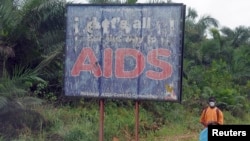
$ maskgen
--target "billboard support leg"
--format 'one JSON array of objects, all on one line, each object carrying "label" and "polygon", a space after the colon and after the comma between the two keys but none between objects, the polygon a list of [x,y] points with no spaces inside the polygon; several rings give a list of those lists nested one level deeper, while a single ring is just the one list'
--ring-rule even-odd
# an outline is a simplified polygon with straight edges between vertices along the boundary
[{"label": "billboard support leg", "polygon": [[99,100],[99,105],[100,111],[99,112],[100,116],[99,121],[99,141],[103,141],[104,131],[103,133],[104,125],[103,127],[104,123],[104,100],[102,99]]},{"label": "billboard support leg", "polygon": [[139,101],[136,100],[135,107],[135,119],[136,117],[135,125],[135,141],[139,141],[139,134],[138,136],[139,130]]}]

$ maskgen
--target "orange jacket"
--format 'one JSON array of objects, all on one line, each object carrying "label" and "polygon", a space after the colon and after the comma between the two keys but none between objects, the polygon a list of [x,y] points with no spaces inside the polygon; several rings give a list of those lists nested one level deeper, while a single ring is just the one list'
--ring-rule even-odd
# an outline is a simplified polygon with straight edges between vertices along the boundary
[{"label": "orange jacket", "polygon": [[200,118],[200,122],[206,127],[210,124],[216,123],[220,125],[222,125],[224,123],[224,119],[222,111],[218,108],[217,107],[213,108],[208,107],[204,109],[202,113]]}]

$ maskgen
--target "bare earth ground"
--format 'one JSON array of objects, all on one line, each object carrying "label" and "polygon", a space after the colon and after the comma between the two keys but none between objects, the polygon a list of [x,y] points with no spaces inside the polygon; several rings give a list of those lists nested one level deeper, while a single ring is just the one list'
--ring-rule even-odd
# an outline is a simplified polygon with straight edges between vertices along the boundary
[{"label": "bare earth ground", "polygon": [[168,136],[170,137],[156,139],[155,141],[197,141],[198,139],[198,135],[196,134],[184,134],[186,135],[174,136]]},{"label": "bare earth ground", "polygon": [[[175,136],[159,137],[158,137],[153,140],[149,140],[152,141],[198,141],[198,134],[196,133],[189,133],[191,134],[187,134]],[[140,138],[139,137],[139,141],[149,141],[148,139]],[[120,141],[118,138],[114,137],[112,141]],[[128,140],[131,141],[135,141],[135,139],[131,139],[133,140]]]}]

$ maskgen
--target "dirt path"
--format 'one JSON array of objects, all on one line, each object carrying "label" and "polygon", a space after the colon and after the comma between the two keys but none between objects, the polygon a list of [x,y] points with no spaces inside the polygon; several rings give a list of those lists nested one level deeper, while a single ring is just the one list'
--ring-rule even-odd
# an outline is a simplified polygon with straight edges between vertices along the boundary
[{"label": "dirt path", "polygon": [[[144,139],[146,138],[140,138],[139,141],[197,141],[198,139],[198,135],[194,133],[189,133],[191,134],[177,135],[173,136],[159,137],[154,138],[154,140]],[[113,141],[121,141],[117,138],[113,138]],[[135,141],[133,138],[132,140],[128,140],[131,141]]]},{"label": "dirt path", "polygon": [[162,137],[162,140],[160,138],[159,140],[155,139],[158,141],[196,141],[198,140],[198,135],[196,134],[184,134],[186,135],[174,136],[166,137],[164,140]]}]

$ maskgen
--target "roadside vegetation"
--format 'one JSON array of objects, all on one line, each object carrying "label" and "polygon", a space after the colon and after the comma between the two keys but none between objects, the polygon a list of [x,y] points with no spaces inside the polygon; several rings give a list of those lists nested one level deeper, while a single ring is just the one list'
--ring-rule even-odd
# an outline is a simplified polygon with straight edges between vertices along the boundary
[{"label": "roadside vegetation", "polygon": [[[0,141],[94,141],[98,140],[99,132],[99,102],[97,99],[65,97],[63,93],[63,79],[65,35],[65,7],[66,3],[62,0],[2,0],[0,4],[0,118]],[[190,7],[187,7],[185,26],[185,30],[182,93],[182,103],[176,103],[149,101],[140,101],[140,109],[139,138],[143,141],[197,141],[199,133],[202,129],[199,119],[202,108],[206,105],[206,101],[209,96],[215,96],[218,102],[218,106],[223,110],[225,117],[225,124],[246,124],[250,123],[250,33],[250,27],[241,26],[231,29],[223,25],[219,26],[218,20],[206,15],[199,17],[197,12]],[[105,141],[109,141],[117,139],[120,141],[133,141],[135,136],[135,124],[134,101],[124,100],[113,100],[109,99],[105,101],[104,134]],[[90,3],[110,3],[110,1],[90,1]],[[135,1],[126,1],[132,5]]]},{"label": "roadside vegetation", "polygon": [[[18,141],[93,141],[97,141],[99,136],[99,108],[98,101],[94,100],[91,100],[86,103],[80,100],[74,100],[74,103],[55,106],[50,104],[44,104],[24,109],[16,109],[1,115],[0,127],[1,141],[9,140]],[[140,117],[139,128],[139,139],[143,141],[197,141],[200,132],[203,128],[199,122],[199,111],[193,111],[189,108],[184,107],[182,104],[176,103],[142,102],[140,105],[139,119]],[[135,138],[135,116],[133,103],[130,101],[124,101],[123,105],[119,105],[121,101],[113,101],[107,100],[105,106],[104,129],[104,141],[111,141],[117,139],[120,141],[133,141]],[[230,112],[224,110],[225,118],[225,124],[248,124],[250,121],[250,115],[248,114],[241,118],[233,116]],[[144,106],[146,105],[151,105],[150,109]]]}]

